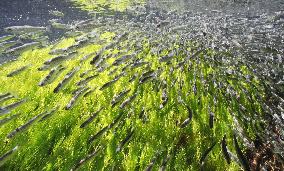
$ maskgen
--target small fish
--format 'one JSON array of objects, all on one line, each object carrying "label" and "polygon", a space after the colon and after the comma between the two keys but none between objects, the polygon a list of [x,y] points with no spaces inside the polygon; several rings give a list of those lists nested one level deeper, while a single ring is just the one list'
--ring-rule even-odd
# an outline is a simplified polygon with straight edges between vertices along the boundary
[{"label": "small fish", "polygon": [[[55,29],[69,30],[69,32],[67,34],[69,33],[70,34],[71,29],[72,31],[72,26],[68,24],[61,23],[57,21],[51,21],[50,24],[51,22],[51,27]],[[66,33],[65,34],[66,36]]]},{"label": "small fish", "polygon": [[103,108],[101,108],[99,109],[90,116],[92,117],[89,118],[81,124],[80,128],[82,128],[86,127],[89,123],[93,121],[97,115],[101,112]]},{"label": "small fish", "polygon": [[72,51],[74,52],[71,52],[67,54],[58,56],[50,59],[44,62],[44,65],[51,65],[53,66],[58,64],[69,59],[71,59],[77,55],[79,53],[76,51]]},{"label": "small fish", "polygon": [[76,170],[82,165],[86,162],[93,158],[94,157],[100,152],[101,148],[102,147],[98,147],[96,150],[83,159],[79,160],[81,161],[75,165],[70,171],[75,171]]},{"label": "small fish", "polygon": [[214,118],[214,113],[210,112],[209,115],[209,125],[211,129],[213,128]]},{"label": "small fish", "polygon": [[106,126],[103,128],[98,132],[96,133],[98,134],[93,135],[89,138],[88,143],[91,143],[92,142],[100,136],[104,134],[109,128],[109,126]]},{"label": "small fish", "polygon": [[114,84],[117,80],[118,79],[113,79],[115,80],[112,80],[108,82],[103,85],[102,86],[99,90],[101,90],[101,91]]},{"label": "small fish", "polygon": [[9,93],[1,94],[0,95],[0,99],[4,98],[11,95],[11,93],[7,92]]},{"label": "small fish", "polygon": [[109,124],[108,128],[110,129],[114,127],[118,122],[122,116],[123,114],[123,112],[119,112],[121,113],[115,118],[111,124]]},{"label": "small fish", "polygon": [[181,123],[180,128],[184,128],[185,127],[190,123],[191,119],[192,118],[188,118],[186,119]]},{"label": "small fish", "polygon": [[101,56],[103,52],[104,51],[99,51],[98,54],[97,52],[95,56],[90,62],[91,65],[95,65],[97,63]]},{"label": "small fish", "polygon": [[19,74],[26,69],[31,66],[30,64],[28,65],[26,65],[13,71],[8,74],[7,73],[7,77],[12,77],[18,74]]},{"label": "small fish", "polygon": [[59,17],[63,17],[64,15],[64,13],[60,11],[56,10],[51,10],[50,9],[49,14]]},{"label": "small fish", "polygon": [[27,128],[35,121],[43,115],[44,115],[44,113],[40,113],[42,114],[37,115],[29,120],[29,121],[17,128],[11,132],[7,135],[7,138],[11,139],[12,138],[16,135],[16,133],[20,132]]},{"label": "small fish", "polygon": [[148,81],[153,78],[154,78],[154,75],[148,75],[150,76],[140,77],[139,80],[139,84],[142,84]]},{"label": "small fish", "polygon": [[97,53],[95,52],[88,54],[84,56],[80,59],[80,62],[83,62],[87,60],[91,57]]},{"label": "small fish", "polygon": [[67,46],[67,48],[55,49],[52,50],[48,53],[51,55],[59,55],[67,52],[68,48]]},{"label": "small fish", "polygon": [[133,57],[133,55],[126,55],[122,56],[122,57],[115,60],[112,65],[114,66],[118,66],[124,62],[125,62]]},{"label": "small fish", "polygon": [[164,88],[162,92],[162,96],[161,97],[162,101],[160,105],[160,109],[164,108],[164,107],[167,103],[168,102],[168,98],[166,88]]},{"label": "small fish", "polygon": [[0,38],[0,42],[3,42],[11,39],[15,37],[15,35],[6,35],[1,37]]},{"label": "small fish", "polygon": [[1,109],[0,112],[0,116],[4,114],[8,113],[13,109],[19,106],[25,102],[27,101],[24,99],[22,100],[21,100],[17,102],[13,103],[2,108],[0,108]]},{"label": "small fish", "polygon": [[95,69],[91,69],[87,70],[80,74],[80,76],[81,78],[93,71],[97,70]]},{"label": "small fish", "polygon": [[59,109],[59,106],[56,107],[48,112],[45,113],[43,117],[39,120],[39,122],[43,122],[42,121],[48,118]]},{"label": "small fish", "polygon": [[52,82],[60,75],[65,68],[66,67],[64,67],[60,65],[61,66],[58,66],[52,69],[49,73],[38,85],[40,86],[44,86],[51,83]]},{"label": "small fish", "polygon": [[83,96],[84,98],[87,97],[97,89],[95,88],[92,89],[86,92]]},{"label": "small fish", "polygon": [[156,26],[157,28],[164,27],[170,24],[170,22],[168,21],[160,21]]},{"label": "small fish", "polygon": [[142,72],[141,78],[149,76],[154,74],[154,70],[151,70],[147,71],[143,73]]},{"label": "small fish", "polygon": [[99,75],[97,74],[90,76],[84,79],[85,80],[81,80],[75,84],[78,86],[85,85],[86,84],[92,80]]},{"label": "small fish", "polygon": [[14,98],[14,96],[13,95],[10,95],[6,96],[2,98],[0,98],[0,103],[2,103],[10,99]]},{"label": "small fish", "polygon": [[85,88],[79,91],[75,94],[67,105],[66,104],[65,110],[68,110],[72,108],[77,100],[78,100],[78,98],[82,96],[84,92],[85,93],[89,88]]},{"label": "small fish", "polygon": [[126,105],[130,103],[136,98],[137,94],[138,93],[134,93],[134,94],[125,100],[125,101],[121,103],[120,108],[123,109]]},{"label": "small fish", "polygon": [[173,60],[174,52],[171,52],[171,53],[160,58],[159,59],[160,62],[167,62],[171,60],[172,58]]},{"label": "small fish", "polygon": [[233,137],[236,150],[238,158],[242,165],[244,170],[246,171],[250,171],[251,170],[249,164],[240,148],[237,141],[236,135],[234,133]]},{"label": "small fish", "polygon": [[[216,144],[216,143],[215,141],[212,145],[212,146],[209,147],[202,155],[200,159],[200,162],[201,168],[203,168],[205,160],[208,155],[212,150]],[[204,169],[200,169],[202,170]]]},{"label": "small fish", "polygon": [[133,128],[129,129],[131,130],[126,137],[118,146],[116,149],[116,152],[120,152],[127,142],[129,142],[130,138],[132,137],[134,133],[134,129]]},{"label": "small fish", "polygon": [[166,169],[167,162],[170,160],[171,157],[172,156],[168,155],[163,159],[161,167],[160,166],[159,171],[165,171]]},{"label": "small fish", "polygon": [[22,25],[24,26],[12,26],[4,28],[4,31],[15,34],[21,34],[33,32],[44,32],[48,31],[48,28],[46,27],[41,27],[26,25]]},{"label": "small fish", "polygon": [[122,74],[117,75],[114,79],[102,85],[102,87],[98,90],[102,90],[101,91],[107,88],[108,87],[109,87],[119,80],[119,78],[121,78],[124,74],[125,73],[120,73]]},{"label": "small fish", "polygon": [[134,69],[145,65],[149,64],[149,62],[139,61],[140,62],[136,62],[131,65],[131,69]]},{"label": "small fish", "polygon": [[10,41],[6,42],[0,43],[0,54],[2,50],[3,51],[15,45],[21,43],[18,41]]},{"label": "small fish", "polygon": [[145,170],[146,171],[151,171],[152,170],[154,165],[156,161],[156,157],[154,157],[148,165]]},{"label": "small fish", "polygon": [[19,116],[19,114],[16,114],[12,115],[8,117],[4,118],[0,120],[0,126],[1,126],[13,119]]},{"label": "small fish", "polygon": [[18,150],[19,146],[14,147],[12,150],[11,150],[4,154],[5,155],[0,156],[0,165],[1,167],[4,163],[4,160],[8,158],[10,156],[16,151]]},{"label": "small fish", "polygon": [[60,90],[70,81],[71,81],[72,78],[79,69],[79,67],[77,67],[73,69],[68,73],[66,74],[64,78],[57,86],[54,90],[53,92],[56,93],[60,92],[58,91]]},{"label": "small fish", "polygon": [[56,57],[55,57],[48,60],[44,62],[44,65],[55,65],[60,63],[65,60],[65,55],[61,55]]},{"label": "small fish", "polygon": [[224,136],[221,143],[222,147],[222,151],[225,158],[228,164],[232,163],[231,162],[231,159],[227,149],[226,135],[224,135]]},{"label": "small fish", "polygon": [[119,93],[118,95],[114,96],[111,102],[112,107],[114,107],[118,102],[122,100],[122,98],[130,92],[130,89],[126,90],[125,90]]},{"label": "small fish", "polygon": [[16,55],[16,54],[20,54],[25,51],[32,49],[40,45],[42,43],[38,42],[30,42],[32,43],[27,43],[23,45],[15,47],[11,49],[8,49],[4,52],[6,53],[10,53]]},{"label": "small fish", "polygon": [[130,84],[132,82],[137,78],[138,74],[136,73],[134,74],[133,74],[129,80]]}]

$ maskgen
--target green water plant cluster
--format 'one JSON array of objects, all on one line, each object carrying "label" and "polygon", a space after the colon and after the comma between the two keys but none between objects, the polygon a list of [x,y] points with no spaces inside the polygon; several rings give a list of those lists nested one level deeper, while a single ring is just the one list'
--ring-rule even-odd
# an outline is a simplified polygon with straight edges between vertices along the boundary
[{"label": "green water plant cluster", "polygon": [[[11,120],[0,125],[0,157],[17,146],[15,151],[1,162],[0,168],[4,170],[77,170],[142,170],[146,169],[189,170],[238,170],[245,166],[236,149],[235,136],[239,147],[244,150],[245,141],[251,142],[256,136],[254,119],[262,115],[261,100],[264,96],[263,90],[257,78],[244,64],[232,65],[229,61],[233,56],[227,52],[220,52],[204,47],[197,42],[190,40],[181,43],[178,36],[171,45],[164,49],[157,46],[160,40],[153,41],[147,38],[139,39],[139,45],[134,37],[140,37],[139,33],[132,32],[126,34],[126,38],[118,39],[120,34],[111,32],[101,32],[98,43],[88,43],[75,49],[76,53],[75,57],[59,62],[64,69],[53,81],[44,86],[39,86],[40,82],[49,74],[52,68],[43,71],[39,71],[43,64],[54,57],[50,52],[55,50],[72,47],[81,37],[62,39],[55,45],[39,48],[33,48],[22,53],[17,61],[5,64],[0,67],[0,94],[11,93],[14,97],[0,103],[3,108],[18,101],[23,100],[21,104],[7,113],[0,116],[0,120],[16,115]],[[76,72],[67,84],[55,94],[54,90],[75,67]],[[12,72],[24,66],[28,67],[11,77],[6,77]],[[90,77],[94,77],[78,87],[78,82]],[[70,108],[65,107],[76,97]],[[99,59],[103,59],[103,63],[97,63],[97,54]],[[134,65],[142,61],[141,65]],[[124,56],[131,55],[129,59]]]}]

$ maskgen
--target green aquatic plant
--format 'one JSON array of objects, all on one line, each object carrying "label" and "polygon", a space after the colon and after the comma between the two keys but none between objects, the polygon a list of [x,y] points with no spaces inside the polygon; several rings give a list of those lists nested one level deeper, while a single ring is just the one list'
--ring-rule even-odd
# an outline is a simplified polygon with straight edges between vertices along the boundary
[{"label": "green aquatic plant", "polygon": [[[236,164],[234,157],[235,149],[233,138],[236,133],[242,139],[253,139],[256,135],[251,125],[247,124],[246,119],[259,117],[262,113],[260,102],[264,95],[263,89],[260,84],[258,78],[244,65],[230,65],[220,61],[226,58],[230,59],[230,54],[216,51],[205,47],[191,40],[179,45],[179,37],[167,48],[162,50],[154,45],[160,40],[150,41],[146,38],[141,40],[139,47],[131,37],[139,36],[138,31],[126,34],[126,39],[121,35],[110,32],[104,32],[99,36],[101,44],[89,43],[83,46],[76,44],[81,38],[73,38],[63,39],[56,45],[28,50],[21,54],[17,61],[2,65],[0,69],[0,94],[9,92],[16,97],[1,102],[2,107],[24,99],[24,103],[12,109],[8,113],[1,115],[1,119],[16,116],[0,127],[0,149],[1,155],[17,146],[17,149],[1,165],[1,169],[8,170],[15,170],[19,169],[28,170],[74,170],[80,168],[84,170],[137,170],[166,168],[170,170],[197,170],[201,168],[207,170],[239,170],[241,165]],[[66,58],[58,64],[65,67],[54,80],[43,86],[37,85],[48,75],[50,70],[39,71],[43,64],[54,57],[48,53],[55,49],[70,48],[76,45],[76,55],[70,59]],[[73,68],[77,68],[72,76],[58,91],[54,90]],[[96,74],[83,84],[84,90],[80,89],[78,82]],[[24,66],[28,66],[10,78],[6,76]],[[225,156],[228,153],[233,162],[227,163]],[[220,144],[225,137],[226,143],[225,147]],[[114,64],[120,60],[124,61],[119,64]],[[158,55],[153,50],[161,51]],[[140,60],[146,63],[138,64]],[[131,55],[130,59],[124,55]],[[249,76],[249,81],[244,75]],[[246,110],[245,115],[241,110]],[[227,153],[223,151],[226,147]],[[112,84],[105,84],[112,81]],[[98,61],[103,58],[103,62]]]}]

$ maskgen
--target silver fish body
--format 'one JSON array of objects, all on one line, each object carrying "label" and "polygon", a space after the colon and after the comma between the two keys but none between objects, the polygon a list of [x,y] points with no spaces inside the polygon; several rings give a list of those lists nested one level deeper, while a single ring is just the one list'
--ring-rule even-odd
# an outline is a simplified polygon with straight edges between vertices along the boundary
[{"label": "silver fish body", "polygon": [[77,67],[71,70],[71,71],[67,73],[63,79],[56,87],[53,92],[56,93],[58,93],[60,89],[61,90],[70,80],[71,82],[71,80],[75,74],[79,69],[79,67]]}]

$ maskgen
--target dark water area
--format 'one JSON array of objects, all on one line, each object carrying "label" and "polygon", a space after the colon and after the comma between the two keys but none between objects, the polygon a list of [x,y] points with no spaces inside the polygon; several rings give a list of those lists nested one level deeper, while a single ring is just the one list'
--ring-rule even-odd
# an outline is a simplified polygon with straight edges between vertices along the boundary
[{"label": "dark water area", "polygon": [[[47,22],[52,19],[56,19],[60,17],[58,17],[51,14],[50,13],[51,10],[57,10],[64,13],[64,17],[60,18],[62,22],[65,23],[76,20],[82,20],[88,18],[88,14],[74,6],[69,1],[65,0],[0,0],[0,36],[6,34],[3,29],[4,28],[10,26],[32,25],[33,26],[47,26],[51,23]],[[51,36],[48,37],[52,39],[55,39],[61,35],[61,31],[52,32]]]}]

